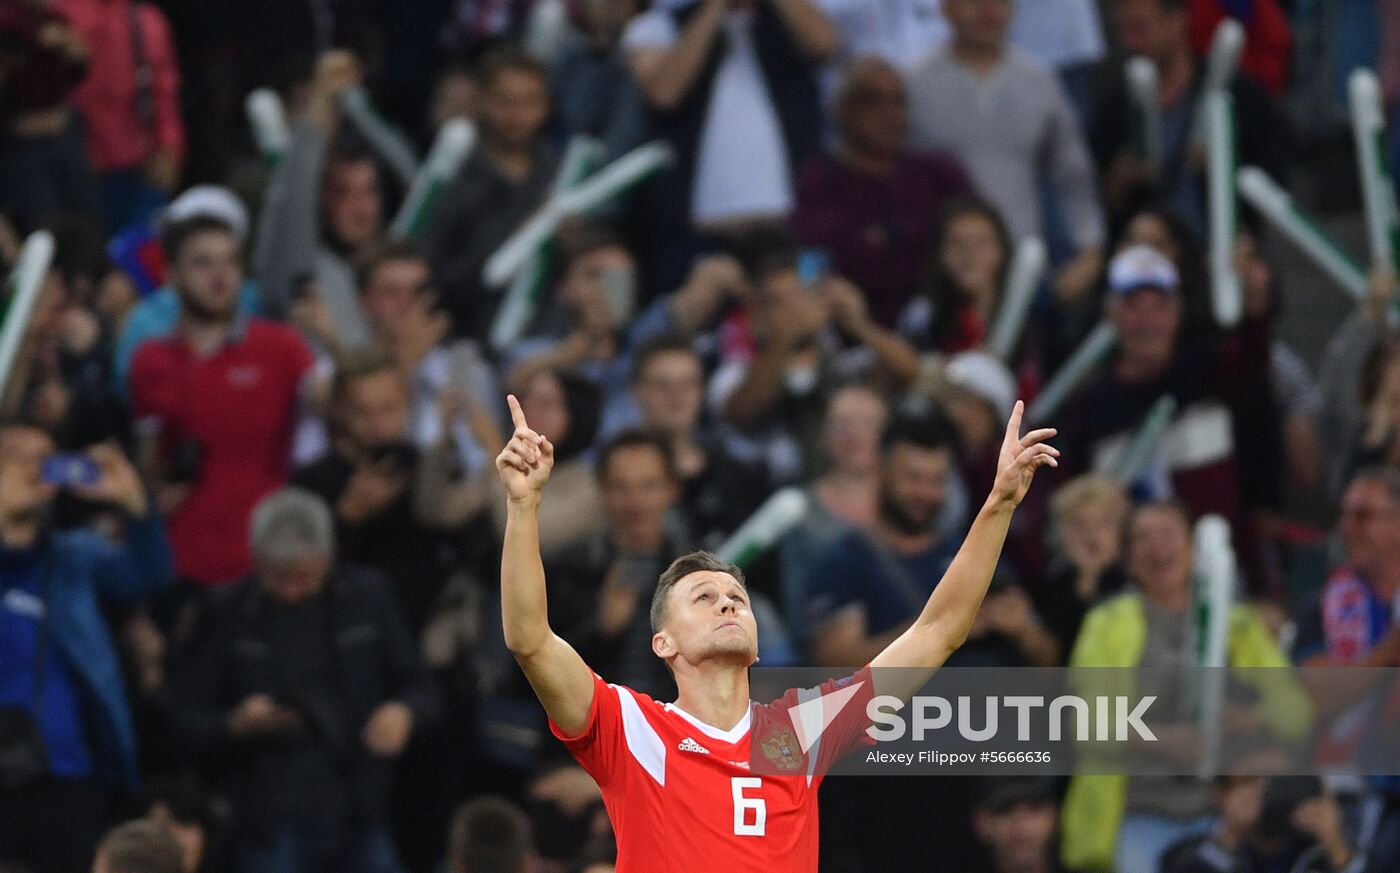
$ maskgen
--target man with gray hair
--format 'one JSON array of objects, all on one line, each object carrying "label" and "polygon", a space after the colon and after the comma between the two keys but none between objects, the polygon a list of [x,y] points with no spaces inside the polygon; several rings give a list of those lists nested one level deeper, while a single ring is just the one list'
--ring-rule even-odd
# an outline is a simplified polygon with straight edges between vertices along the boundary
[{"label": "man with gray hair", "polygon": [[251,518],[251,545],[256,569],[250,578],[212,597],[172,689],[177,730],[198,762],[220,764],[235,804],[236,869],[250,873],[351,870],[367,873],[399,873],[402,868],[388,830],[388,793],[393,761],[402,753],[412,733],[437,717],[440,703],[389,590],[379,577],[337,564],[333,517],[328,506],[311,492],[287,487],[260,501]]}]

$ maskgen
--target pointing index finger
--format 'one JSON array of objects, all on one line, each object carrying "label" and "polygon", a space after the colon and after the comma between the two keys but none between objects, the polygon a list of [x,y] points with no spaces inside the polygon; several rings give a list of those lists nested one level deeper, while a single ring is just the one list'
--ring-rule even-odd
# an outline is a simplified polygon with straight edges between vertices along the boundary
[{"label": "pointing index finger", "polygon": [[527,429],[528,425],[526,421],[525,416],[519,402],[513,393],[507,396],[507,402],[509,406],[514,428],[519,429]]},{"label": "pointing index finger", "polygon": [[1006,434],[1009,439],[1016,441],[1020,441],[1020,432],[1024,407],[1023,401],[1017,400],[1015,404],[1010,418],[1008,422]]}]

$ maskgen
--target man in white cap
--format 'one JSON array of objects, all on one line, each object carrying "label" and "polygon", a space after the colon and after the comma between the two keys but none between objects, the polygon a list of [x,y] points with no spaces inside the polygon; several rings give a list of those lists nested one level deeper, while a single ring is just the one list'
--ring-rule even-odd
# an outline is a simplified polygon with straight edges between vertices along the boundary
[{"label": "man in white cap", "polygon": [[1183,338],[1183,305],[1178,271],[1172,261],[1151,246],[1134,245],[1117,254],[1109,265],[1106,310],[1119,335],[1119,348],[1100,376],[1079,392],[1066,419],[1066,439],[1081,450],[1075,457],[1099,470],[1111,469],[1153,404],[1165,395],[1176,398],[1177,412],[1157,449],[1163,480],[1148,486],[1158,497],[1175,494],[1197,514],[1218,513],[1230,520],[1242,562],[1252,559],[1250,523],[1255,514],[1277,506],[1282,453],[1280,423],[1270,387],[1270,330],[1263,307],[1249,307],[1238,328],[1222,337]]},{"label": "man in white cap", "polygon": [[[176,290],[166,283],[135,306],[126,320],[114,350],[113,387],[122,397],[127,395],[127,381],[131,360],[137,347],[145,340],[167,335],[175,328],[180,316],[180,303]],[[230,228],[240,249],[246,240],[249,222],[247,210],[241,200],[228,188],[212,185],[199,185],[190,188],[174,199],[161,214],[160,224],[163,229],[192,217],[208,217],[218,219]],[[238,309],[240,316],[257,314],[259,297],[255,283],[246,277],[239,292]]]}]

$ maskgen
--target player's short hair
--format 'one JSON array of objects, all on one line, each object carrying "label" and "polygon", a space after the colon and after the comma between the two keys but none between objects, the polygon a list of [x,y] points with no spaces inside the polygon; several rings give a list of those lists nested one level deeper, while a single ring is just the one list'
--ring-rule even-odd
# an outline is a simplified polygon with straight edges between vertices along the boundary
[{"label": "player's short hair", "polygon": [[146,820],[136,820],[117,826],[102,839],[96,853],[105,860],[107,869],[112,873],[183,873],[183,856],[180,846],[167,830],[154,822]]},{"label": "player's short hair", "polygon": [[659,578],[653,597],[650,612],[650,619],[653,632],[658,632],[668,616],[668,599],[671,591],[678,582],[695,572],[718,572],[730,575],[737,580],[740,585],[746,589],[746,581],[742,571],[737,565],[723,560],[711,552],[701,550],[684,555],[674,560]]},{"label": "player's short hair", "polygon": [[448,857],[452,870],[464,870],[473,873],[519,873],[523,871],[532,848],[532,828],[530,820],[520,808],[503,797],[486,796],[464,803],[454,815],[450,828]]}]

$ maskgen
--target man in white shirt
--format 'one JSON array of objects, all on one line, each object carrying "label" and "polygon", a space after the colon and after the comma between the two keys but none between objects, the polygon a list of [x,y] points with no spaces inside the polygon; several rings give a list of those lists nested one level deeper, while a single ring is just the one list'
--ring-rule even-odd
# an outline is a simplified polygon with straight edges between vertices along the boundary
[{"label": "man in white shirt", "polygon": [[1075,255],[1061,268],[1055,280],[1055,292],[1060,301],[1076,300],[1091,287],[1101,267],[1106,227],[1095,184],[1095,170],[1078,121],[1054,72],[1007,43],[1012,16],[1012,0],[943,0],[943,10],[955,34],[948,48],[935,54],[908,74],[912,142],[916,148],[947,151],[958,157],[969,171],[975,187],[1000,211],[1016,239],[1045,235],[1039,183],[1047,175],[1062,205]]},{"label": "man in white shirt", "polygon": [[[792,179],[799,145],[815,148],[815,126],[809,144],[792,142],[800,111],[783,98],[794,91],[784,79],[812,72],[794,69],[782,59],[805,59],[812,65],[835,52],[838,35],[828,18],[809,0],[658,0],[650,10],[634,19],[621,40],[635,76],[653,112],[681,133],[669,132],[678,149],[686,178],[689,221],[702,233],[731,231],[742,226],[782,221],[793,206]],[[814,80],[810,88],[815,103]]]}]

